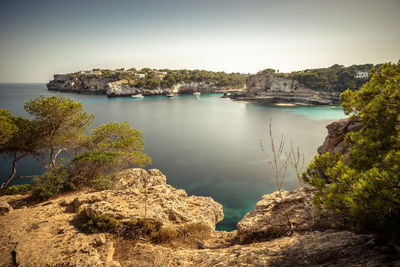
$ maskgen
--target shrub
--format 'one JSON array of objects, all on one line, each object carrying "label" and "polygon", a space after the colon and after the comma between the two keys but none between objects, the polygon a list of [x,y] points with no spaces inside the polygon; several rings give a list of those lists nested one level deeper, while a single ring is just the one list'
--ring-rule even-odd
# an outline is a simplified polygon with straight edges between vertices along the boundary
[{"label": "shrub", "polygon": [[180,235],[179,234],[175,227],[171,225],[162,226],[162,224],[151,219],[135,218],[124,224],[124,229],[122,235],[127,238],[137,239],[142,237],[149,239],[153,242],[158,243],[164,243],[172,240]]},{"label": "shrub", "polygon": [[142,236],[146,236],[150,237],[155,235],[160,229],[162,225],[162,224],[151,219],[149,219],[135,218],[125,223],[125,228],[123,232],[123,235],[128,238],[131,238],[136,239]]},{"label": "shrub", "polygon": [[200,238],[209,236],[211,230],[209,226],[201,222],[191,222],[186,224],[185,223],[183,230],[183,235],[186,236],[191,236]]},{"label": "shrub", "polygon": [[175,227],[170,225],[168,225],[160,228],[160,230],[155,234],[157,235],[153,235],[153,241],[157,242],[158,243],[165,243],[170,241],[178,237],[179,234]]},{"label": "shrub", "polygon": [[118,233],[120,229],[121,225],[119,221],[114,218],[113,218],[106,214],[96,214],[91,218],[89,218],[88,222],[82,225],[80,229],[83,232],[89,234],[97,233],[101,232],[112,233]]},{"label": "shrub", "polygon": [[70,180],[69,175],[64,167],[55,167],[46,172],[43,176],[33,179],[32,192],[32,198],[39,200],[45,200],[49,198],[59,194],[63,192],[75,189],[76,187]]},{"label": "shrub", "polygon": [[32,185],[30,184],[25,184],[21,185],[14,185],[5,189],[3,193],[2,191],[2,194],[7,195],[26,194],[32,190]]},{"label": "shrub", "polygon": [[400,181],[399,176],[400,170],[400,65],[386,64],[377,71],[373,70],[371,81],[365,84],[361,90],[356,92],[346,91],[340,97],[346,114],[363,121],[363,126],[359,132],[347,134],[345,139],[347,144],[351,147],[349,165],[344,165],[342,156],[325,154],[315,157],[314,161],[309,164],[308,169],[302,174],[304,181],[316,187],[317,191],[314,197],[314,201],[319,207],[323,207],[340,216],[343,227],[349,227],[358,232],[372,232],[395,239],[400,236]]}]

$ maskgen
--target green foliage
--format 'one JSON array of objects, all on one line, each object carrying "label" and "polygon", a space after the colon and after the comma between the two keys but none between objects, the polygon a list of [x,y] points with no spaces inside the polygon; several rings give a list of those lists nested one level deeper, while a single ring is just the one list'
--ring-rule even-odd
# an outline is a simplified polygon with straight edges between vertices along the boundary
[{"label": "green foliage", "polygon": [[64,167],[55,167],[47,171],[43,176],[33,179],[32,184],[33,191],[32,192],[32,197],[37,200],[45,200],[52,197],[67,191],[73,190],[77,188],[71,180],[66,168]]},{"label": "green foliage", "polygon": [[18,117],[14,116],[7,110],[7,118],[3,121],[6,126],[4,131],[1,132],[4,138],[2,143],[0,146],[0,154],[17,154],[26,155],[30,154],[37,155],[37,151],[39,148],[39,142],[40,134],[38,128],[38,124],[22,117]]},{"label": "green foliage", "polygon": [[358,71],[364,71],[369,72],[373,68],[372,64],[357,65],[353,65],[349,67],[345,67],[341,65],[336,64],[328,68],[310,69],[298,72],[293,72],[285,76],[293,79],[298,81],[307,87],[314,90],[327,91],[342,92],[347,89],[354,91],[360,88],[368,79],[363,79],[355,78]]},{"label": "green foliage", "polygon": [[358,119],[362,119],[363,127],[359,132],[348,135],[345,140],[353,146],[350,153],[352,161],[352,166],[358,169],[366,170],[372,167],[383,167],[384,161],[390,151],[396,150],[400,149],[400,83],[400,65],[385,64],[381,69],[372,71],[371,81],[364,86],[363,89],[357,92],[352,92],[348,90],[341,95],[341,101],[346,114]]},{"label": "green foliage", "polygon": [[27,102],[24,107],[25,111],[34,117],[34,121],[38,124],[40,131],[41,138],[40,139],[42,154],[45,155],[50,154],[50,159],[53,166],[55,166],[56,157],[58,153],[64,150],[72,149],[76,147],[76,141],[83,133],[92,121],[95,116],[83,112],[82,104],[61,96],[53,96],[47,97],[41,96]]},{"label": "green foliage", "polygon": [[[184,69],[180,70],[175,70],[163,69],[159,70],[147,68],[143,68],[139,72],[135,68],[131,68],[126,71],[120,71],[124,69],[119,69],[115,71],[106,69],[102,69],[100,78],[104,78],[110,81],[126,80],[130,86],[134,87],[147,89],[166,88],[170,88],[178,83],[187,82],[187,83],[194,82],[202,82],[220,87],[227,87],[241,89],[244,87],[247,75],[245,74],[235,73],[215,72],[203,70],[188,70]],[[89,76],[79,72],[68,74],[73,77],[80,78]],[[135,78],[135,73],[147,74],[144,78],[139,79]],[[160,71],[168,73],[165,77],[156,75]]]},{"label": "green foliage", "polygon": [[143,150],[144,143],[141,134],[138,130],[131,128],[127,122],[120,123],[118,122],[100,125],[99,127],[92,129],[88,145],[87,144],[89,150],[110,152],[117,151],[119,159],[124,159],[126,163],[142,167],[151,163],[151,159],[145,154],[140,151]]},{"label": "green foliage", "polygon": [[150,163],[151,159],[145,154],[140,151],[143,149],[144,144],[141,137],[141,133],[135,129],[131,128],[127,122],[120,123],[116,122],[102,125],[91,130],[91,135],[83,139],[82,146],[87,150],[74,157],[63,165],[51,168],[46,174],[34,182],[34,192],[33,196],[38,199],[42,200],[67,191],[79,189],[84,187],[93,188],[97,190],[104,190],[112,188],[113,176],[112,174],[131,165],[140,166],[144,166]]},{"label": "green foliage", "polygon": [[40,143],[41,137],[38,125],[36,122],[20,117],[13,116],[8,110],[1,110],[0,115],[0,124],[4,126],[4,130],[2,129],[0,133],[4,139],[0,144],[0,154],[4,155],[12,160],[12,167],[11,174],[5,179],[3,181],[0,187],[0,191],[1,191],[8,187],[14,181],[15,177],[17,164],[19,160],[29,155],[35,156],[39,156]]},{"label": "green foliage", "polygon": [[91,218],[89,218],[88,222],[82,225],[80,229],[83,232],[87,234],[100,233],[98,232],[114,233],[118,233],[120,229],[121,225],[121,223],[114,218],[106,214],[96,214]]},{"label": "green foliage", "polygon": [[22,194],[22,195],[27,193],[31,191],[32,189],[32,185],[30,184],[24,184],[22,185],[14,185],[7,188],[1,193],[4,195],[13,195]]},{"label": "green foliage", "polygon": [[18,130],[18,128],[15,124],[14,121],[14,117],[9,110],[6,110],[0,109],[0,146],[1,146],[7,143],[13,136]]},{"label": "green foliage", "polygon": [[[2,139],[0,146],[0,153],[9,156],[13,161],[12,173],[1,185],[0,190],[5,190],[12,182],[15,177],[17,161],[28,155],[36,156],[50,154],[51,166],[43,176],[34,180],[33,191],[33,197],[42,200],[67,191],[89,186],[98,190],[110,189],[112,185],[112,173],[133,165],[143,167],[152,162],[146,154],[142,153],[144,143],[140,132],[132,128],[127,122],[105,124],[91,130],[89,137],[83,133],[94,117],[82,111],[82,104],[67,98],[54,96],[50,97],[41,96],[26,103],[25,110],[34,117],[32,121],[21,117],[14,116],[7,110],[0,110],[0,125],[3,127],[0,132]],[[56,158],[62,151],[74,151],[75,157],[56,167]],[[83,149],[83,153],[77,154]]]},{"label": "green foliage", "polygon": [[377,232],[383,234],[388,234],[393,238],[400,237],[400,182],[399,176],[400,172],[400,64],[385,64],[378,70],[373,70],[370,82],[366,83],[360,91],[353,92],[348,90],[341,95],[341,101],[346,113],[363,122],[363,128],[358,133],[350,133],[346,135],[346,142],[351,148],[349,165],[344,165],[342,156],[325,154],[317,157],[309,165],[307,170],[303,174],[304,181],[316,187],[318,191],[315,195],[314,200],[317,205],[333,211],[343,219],[342,226],[349,227],[357,231],[365,232]]},{"label": "green foliage", "polygon": [[67,165],[67,171],[71,181],[74,183],[75,187],[79,188],[85,186],[94,188],[98,190],[103,190],[111,188],[112,180],[111,173],[117,170],[124,169],[122,168],[128,164],[123,162],[120,158],[119,152],[90,151],[88,151],[80,154],[72,159]]},{"label": "green foliage", "polygon": [[276,72],[274,69],[268,68],[266,69],[265,69],[261,71],[257,72],[257,75],[270,74],[275,74]]}]

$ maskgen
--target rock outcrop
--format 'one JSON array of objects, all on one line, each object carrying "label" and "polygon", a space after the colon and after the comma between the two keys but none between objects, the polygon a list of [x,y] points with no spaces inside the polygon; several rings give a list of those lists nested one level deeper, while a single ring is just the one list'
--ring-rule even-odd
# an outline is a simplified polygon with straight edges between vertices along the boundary
[{"label": "rock outcrop", "polygon": [[0,266],[65,266],[121,266],[113,259],[114,251],[114,243],[110,239],[109,235],[101,234],[85,235],[77,227],[78,213],[83,212],[91,218],[96,214],[106,214],[122,222],[135,218],[142,218],[146,217],[164,225],[183,226],[188,223],[200,223],[206,225],[210,232],[214,230],[216,224],[223,219],[223,213],[222,206],[209,197],[188,196],[184,190],[174,188],[166,183],[166,177],[158,170],[129,169],[115,174],[116,190],[109,190],[97,192],[77,192],[23,209],[21,204],[16,205],[14,210],[10,213],[12,204],[22,200],[25,196],[0,197],[0,201],[2,209],[0,237]]},{"label": "rock outcrop", "polygon": [[[12,206],[13,210],[0,216],[0,266],[242,266],[398,266],[400,262],[399,251],[394,247],[386,247],[386,253],[382,252],[371,235],[360,235],[345,231],[325,230],[318,226],[319,220],[310,201],[312,192],[308,189],[300,189],[288,192],[282,191],[283,202],[276,193],[265,195],[255,208],[238,223],[238,231],[229,232],[213,231],[215,224],[223,218],[222,206],[210,198],[193,196],[188,196],[184,190],[176,189],[166,184],[166,177],[158,170],[129,169],[115,174],[115,189],[98,192],[73,192],[45,202],[34,204],[27,202],[26,196],[0,196],[0,202],[4,207]],[[193,242],[186,237],[163,244],[153,243],[145,239],[132,240],[110,233],[83,234],[79,229],[80,217],[76,213],[83,212],[90,216],[100,213],[105,213],[121,222],[134,218],[144,218],[144,200],[147,200],[147,217],[163,224],[177,228],[190,222],[200,222],[209,226],[209,234],[198,237],[199,241]],[[291,219],[291,231],[287,231],[287,216]]]},{"label": "rock outcrop", "polygon": [[223,210],[222,206],[209,197],[188,196],[184,190],[175,188],[167,184],[165,176],[158,170],[129,169],[116,174],[119,187],[126,187],[126,189],[118,190],[109,190],[78,195],[73,201],[74,208],[84,212],[88,217],[92,217],[96,214],[106,214],[121,221],[127,221],[139,218],[145,218],[150,219],[162,225],[170,225],[177,226],[189,223],[201,223],[207,226],[211,231],[215,229],[215,225],[223,219]]},{"label": "rock outcrop", "polygon": [[242,220],[237,225],[238,237],[241,243],[249,243],[255,240],[268,240],[293,232],[301,232],[310,231],[318,226],[320,227],[319,217],[312,203],[312,190],[307,188],[303,188],[293,191],[281,191],[282,201],[278,191],[264,196],[255,206],[253,210],[246,214]]},{"label": "rock outcrop", "polygon": [[395,256],[385,255],[380,255],[374,248],[375,244],[371,235],[357,235],[346,231],[338,232],[330,231],[322,232],[316,231],[301,235],[297,234],[287,237],[282,237],[266,242],[261,242],[244,245],[234,245],[227,248],[198,250],[176,249],[157,246],[146,243],[141,243],[135,244],[128,253],[123,264],[127,266],[192,266],[205,267],[214,266],[218,267],[229,266],[397,266],[400,262]]},{"label": "rock outcrop", "polygon": [[339,99],[340,93],[336,92],[328,92],[311,90],[295,80],[272,74],[262,74],[253,76],[247,79],[246,86],[246,90],[232,94],[231,97],[236,100],[241,100],[274,103],[288,103],[311,104],[319,104],[324,105],[339,104]]},{"label": "rock outcrop", "polygon": [[350,149],[345,143],[345,137],[347,133],[352,132],[358,132],[362,127],[362,122],[358,120],[355,120],[351,118],[348,118],[336,121],[326,126],[327,130],[328,130],[328,134],[323,144],[318,148],[317,153],[322,154],[328,152],[332,154],[338,153],[344,156],[344,162],[348,164],[349,158],[348,152],[349,154]]},{"label": "rock outcrop", "polygon": [[48,90],[67,92],[79,93],[88,94],[106,94],[108,88],[108,84],[113,82],[116,80],[112,78],[105,78],[93,76],[78,76],[66,74],[54,74],[54,80],[50,81],[47,85]]},{"label": "rock outcrop", "polygon": [[201,82],[179,83],[176,84],[170,88],[160,88],[150,89],[138,88],[131,86],[127,80],[118,80],[114,78],[104,78],[100,76],[89,75],[58,74],[54,75],[54,79],[47,84],[48,90],[66,92],[70,92],[88,94],[104,94],[108,96],[129,96],[138,94],[142,94],[144,96],[163,95],[174,94],[190,94],[194,92],[207,93],[211,93],[226,92],[222,88],[210,83]]},{"label": "rock outcrop", "polygon": [[4,201],[0,201],[0,215],[3,215],[9,213],[13,211],[13,209],[8,203]]}]

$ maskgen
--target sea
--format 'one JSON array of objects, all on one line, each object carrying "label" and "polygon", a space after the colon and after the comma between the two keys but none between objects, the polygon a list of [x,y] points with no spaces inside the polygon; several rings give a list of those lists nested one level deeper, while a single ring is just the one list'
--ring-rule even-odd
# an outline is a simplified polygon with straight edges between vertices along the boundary
[{"label": "sea", "polygon": [[[63,93],[48,91],[45,84],[0,84],[0,109],[8,109],[15,115],[29,116],[23,110],[24,102],[39,96],[61,95],[82,103],[85,111],[96,115],[92,128],[108,122],[125,121],[141,132],[145,143],[144,151],[152,158],[152,164],[145,169],[155,168],[160,169],[167,177],[167,183],[175,187],[185,189],[188,195],[209,196],[224,206],[224,220],[217,225],[217,229],[230,231],[236,229],[237,222],[254,207],[263,195],[277,190],[268,162],[272,154],[268,130],[271,123],[275,143],[279,143],[283,137],[285,145],[284,150],[288,152],[292,143],[295,149],[299,148],[305,159],[305,167],[317,152],[317,148],[322,144],[327,134],[326,125],[336,120],[346,117],[341,107],[335,106],[316,106],[263,104],[235,101],[225,98],[221,98],[222,94],[204,94],[199,97],[192,95],[177,96],[170,98],[162,96],[153,96],[140,99],[128,97],[109,97],[102,95],[94,95]],[[27,157],[17,164],[17,176],[27,176],[43,174],[45,163]],[[293,170],[289,169],[281,187],[286,190],[292,190],[299,187],[299,182]],[[3,156],[0,160],[0,176],[2,181],[10,173],[11,161]],[[31,179],[20,177],[15,184],[29,183]],[[280,164],[285,160],[284,152]]]}]

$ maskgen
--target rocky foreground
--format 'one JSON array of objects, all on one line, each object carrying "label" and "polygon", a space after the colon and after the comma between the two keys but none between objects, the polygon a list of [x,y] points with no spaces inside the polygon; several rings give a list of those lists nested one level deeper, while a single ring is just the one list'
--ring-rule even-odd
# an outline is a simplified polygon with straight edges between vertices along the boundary
[{"label": "rocky foreground", "polygon": [[[84,191],[71,193],[42,203],[30,203],[26,196],[21,195],[0,197],[0,245],[0,266],[308,266],[312,265],[325,266],[365,266],[400,265],[400,261],[395,248],[378,246],[372,235],[358,235],[345,231],[336,231],[329,229],[330,220],[320,218],[311,203],[312,190],[303,188],[289,192],[283,191],[283,203],[276,193],[266,195],[256,204],[255,208],[238,223],[238,230],[233,232],[215,231],[215,224],[223,219],[223,210],[221,205],[208,197],[188,196],[184,190],[174,188],[166,183],[166,177],[158,170],[129,169],[116,174],[115,189],[97,192]],[[82,213],[90,218],[97,214],[107,214],[123,224],[132,220],[147,218],[169,229],[174,229],[183,234],[162,242],[154,242],[147,237],[132,238],[114,233],[104,233],[86,234],[80,231]]]}]

